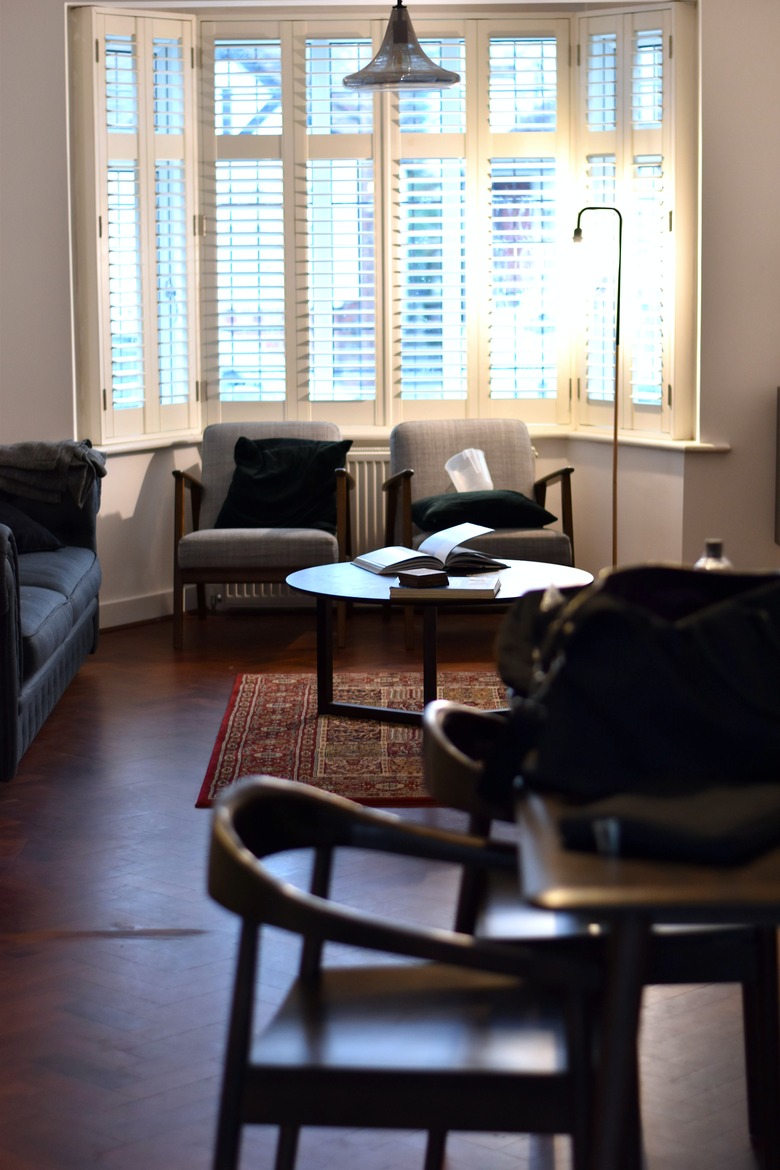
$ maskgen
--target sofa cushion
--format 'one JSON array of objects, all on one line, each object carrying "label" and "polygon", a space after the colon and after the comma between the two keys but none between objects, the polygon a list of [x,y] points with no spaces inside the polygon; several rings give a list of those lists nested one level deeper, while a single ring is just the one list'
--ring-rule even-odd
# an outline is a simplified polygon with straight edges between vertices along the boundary
[{"label": "sofa cushion", "polygon": [[351,440],[333,442],[287,438],[251,439],[241,436],[236,443],[234,453],[236,467],[230,487],[215,523],[215,528],[289,528],[320,529],[334,534],[336,530],[336,469],[344,467]]},{"label": "sofa cushion", "polygon": [[99,562],[96,555],[89,549],[69,546],[53,552],[41,552],[19,555],[19,581],[21,587],[35,587],[58,593],[69,606],[74,623],[89,606],[99,590],[102,578]]},{"label": "sofa cushion", "polygon": [[528,529],[542,528],[556,520],[554,515],[520,492],[508,489],[496,490],[453,492],[418,499],[412,503],[412,518],[419,528],[425,531],[436,531],[466,521],[495,528]]},{"label": "sofa cushion", "polygon": [[25,681],[46,664],[68,635],[73,625],[73,612],[68,599],[63,593],[38,586],[20,586],[22,648],[22,676]]},{"label": "sofa cushion", "polygon": [[5,500],[0,499],[0,522],[6,525],[13,531],[18,553],[23,553],[61,549],[62,543],[58,537],[19,508]]}]

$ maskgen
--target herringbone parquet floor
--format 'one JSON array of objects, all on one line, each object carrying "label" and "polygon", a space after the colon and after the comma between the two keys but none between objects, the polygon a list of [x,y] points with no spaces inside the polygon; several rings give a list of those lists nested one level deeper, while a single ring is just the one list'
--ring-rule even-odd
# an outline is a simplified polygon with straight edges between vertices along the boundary
[{"label": "herringbone parquet floor", "polygon": [[[16,780],[0,788],[0,1161],[1,1170],[202,1170],[209,1166],[236,930],[234,922],[206,897],[204,870],[210,814],[192,807],[235,675],[240,670],[313,668],[313,618],[299,612],[187,621],[186,650],[173,653],[170,623],[106,633],[25,757]],[[643,1036],[644,1110],[649,1170],[747,1170],[756,1166],[746,1134],[739,1005],[734,987],[656,989],[647,995]],[[391,1170],[422,1165],[420,1135],[336,1132],[305,1135],[299,1159],[300,1170]],[[569,1165],[566,1141],[454,1135],[447,1150],[450,1170],[551,1170]],[[379,872],[374,865],[355,881],[365,906],[392,904],[400,912],[432,922],[448,919],[452,884],[419,871],[419,881],[399,883],[390,864]],[[415,655],[404,650],[401,627],[358,612],[341,663],[356,668],[415,664]],[[483,615],[441,623],[441,665],[466,669],[491,663],[495,618]],[[283,990],[294,956],[281,937],[264,953],[262,1011],[270,1009]],[[270,1167],[269,1136],[259,1132],[246,1142],[244,1166]],[[403,813],[438,823],[457,823],[453,815],[437,809]]]}]

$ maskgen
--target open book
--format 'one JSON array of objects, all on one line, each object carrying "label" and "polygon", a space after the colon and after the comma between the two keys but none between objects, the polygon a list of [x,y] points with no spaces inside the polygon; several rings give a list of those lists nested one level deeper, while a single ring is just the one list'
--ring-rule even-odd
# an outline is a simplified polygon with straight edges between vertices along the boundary
[{"label": "open book", "polygon": [[378,574],[392,576],[407,568],[428,567],[442,569],[463,575],[507,567],[504,563],[481,551],[460,547],[461,542],[491,532],[492,528],[466,522],[429,535],[416,550],[402,546],[388,546],[359,556],[351,563]]}]

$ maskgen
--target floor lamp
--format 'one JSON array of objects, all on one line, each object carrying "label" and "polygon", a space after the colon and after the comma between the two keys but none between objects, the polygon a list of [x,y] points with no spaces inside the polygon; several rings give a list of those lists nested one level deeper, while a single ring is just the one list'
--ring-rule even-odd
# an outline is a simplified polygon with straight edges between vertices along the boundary
[{"label": "floor lamp", "polygon": [[575,243],[581,242],[583,237],[581,226],[581,220],[584,213],[604,211],[616,215],[618,220],[618,248],[615,319],[614,364],[612,462],[612,563],[614,567],[617,563],[617,508],[618,486],[617,476],[618,472],[618,428],[619,406],[618,391],[619,383],[620,329],[621,299],[622,236],[623,217],[621,213],[616,207],[607,205],[585,206],[578,213],[573,238]]}]

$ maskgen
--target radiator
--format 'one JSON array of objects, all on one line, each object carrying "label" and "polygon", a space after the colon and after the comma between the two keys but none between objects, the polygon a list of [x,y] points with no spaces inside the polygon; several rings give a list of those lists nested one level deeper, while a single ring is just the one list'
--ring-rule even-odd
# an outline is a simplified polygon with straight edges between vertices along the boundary
[{"label": "radiator", "polygon": [[[352,448],[346,467],[356,483],[352,496],[353,538],[353,551],[355,555],[382,546],[384,542],[384,496],[382,484],[389,474],[389,452],[387,448],[372,447]],[[296,593],[283,584],[227,584],[207,587],[207,601],[212,608],[256,607],[260,604],[282,603],[286,606],[293,604],[312,605],[311,599]]]}]

